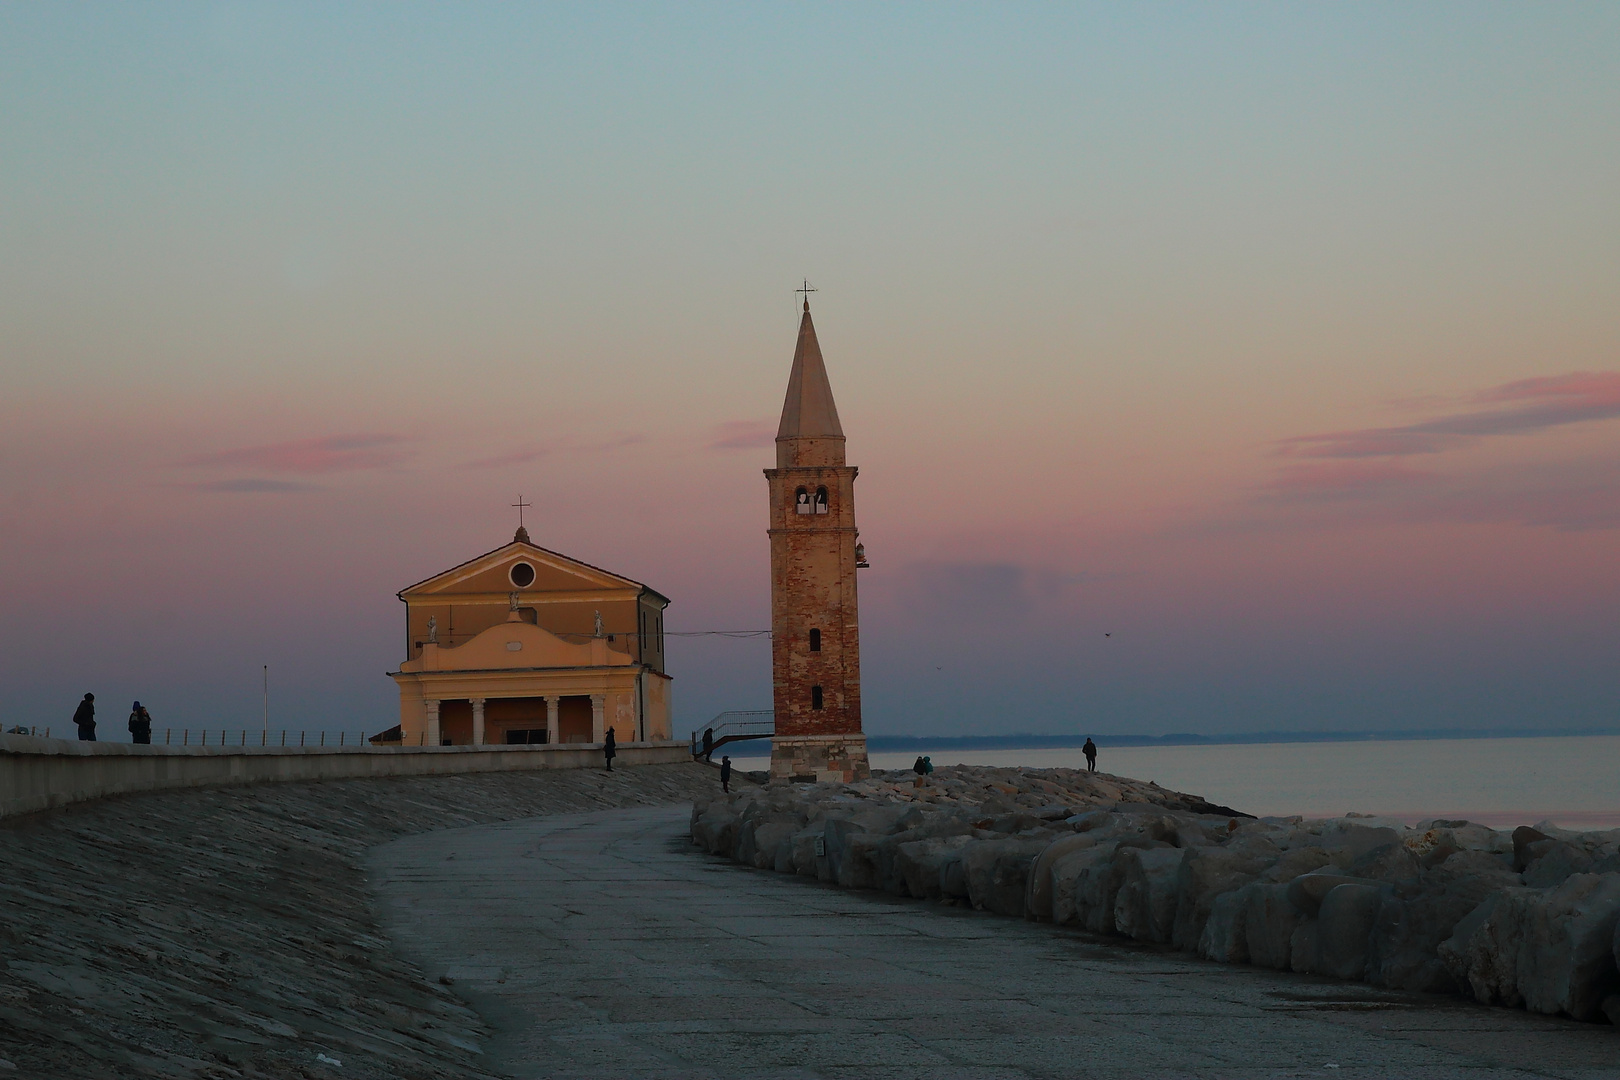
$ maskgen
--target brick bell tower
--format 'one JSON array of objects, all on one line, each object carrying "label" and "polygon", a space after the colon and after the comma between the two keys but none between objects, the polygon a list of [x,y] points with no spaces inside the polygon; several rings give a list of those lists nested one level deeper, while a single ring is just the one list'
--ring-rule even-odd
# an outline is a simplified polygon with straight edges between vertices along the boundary
[{"label": "brick bell tower", "polygon": [[845,440],[812,321],[807,294],[776,443],[776,468],[765,470],[770,496],[770,538],[772,586],[772,650],[775,728],[771,764],[771,777],[807,781],[849,781],[869,776],[866,742],[862,732],[856,570],[862,561],[855,522],[853,485],[858,469],[845,464]]}]

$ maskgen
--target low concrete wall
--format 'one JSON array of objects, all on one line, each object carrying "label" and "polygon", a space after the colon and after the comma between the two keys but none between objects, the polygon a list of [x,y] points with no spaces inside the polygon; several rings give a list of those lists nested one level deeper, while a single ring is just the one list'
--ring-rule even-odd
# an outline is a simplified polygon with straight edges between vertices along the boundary
[{"label": "low concrete wall", "polygon": [[[604,761],[600,744],[512,745],[421,747],[313,747],[293,748],[140,746],[122,743],[93,743],[0,733],[0,818],[115,794],[164,789],[276,782],[601,767]],[[620,742],[615,764],[627,766],[691,761],[690,749],[685,741]]]}]

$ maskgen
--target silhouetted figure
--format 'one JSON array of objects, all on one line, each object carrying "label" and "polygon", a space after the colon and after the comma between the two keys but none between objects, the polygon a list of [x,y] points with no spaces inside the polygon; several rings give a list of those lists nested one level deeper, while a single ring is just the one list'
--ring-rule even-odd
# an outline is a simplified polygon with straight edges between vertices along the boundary
[{"label": "silhouetted figure", "polygon": [[616,741],[614,729],[610,727],[606,732],[603,746],[607,771],[613,771],[612,761],[616,754]]},{"label": "silhouetted figure", "polygon": [[727,756],[723,756],[722,760],[720,773],[723,792],[729,793],[729,783],[732,771],[731,759]]},{"label": "silhouetted figure", "polygon": [[714,740],[712,726],[704,731],[702,742],[703,746],[703,756],[706,761],[711,760]]},{"label": "silhouetted figure", "polygon": [[918,776],[922,776],[926,772],[923,761],[923,758],[920,754],[915,760],[912,769]]},{"label": "silhouetted figure", "polygon": [[128,722],[128,729],[135,744],[150,744],[151,740],[152,722],[148,711],[139,701],[135,701]]},{"label": "silhouetted figure", "polygon": [[934,770],[931,760],[931,756],[925,755],[921,758],[923,776],[931,775]]},{"label": "silhouetted figure", "polygon": [[1082,749],[1088,763],[1088,771],[1096,772],[1096,761],[1098,748],[1089,735]]},{"label": "silhouetted figure", "polygon": [[86,693],[76,709],[73,720],[78,730],[78,740],[83,741],[96,741],[96,728],[94,698],[93,693]]}]

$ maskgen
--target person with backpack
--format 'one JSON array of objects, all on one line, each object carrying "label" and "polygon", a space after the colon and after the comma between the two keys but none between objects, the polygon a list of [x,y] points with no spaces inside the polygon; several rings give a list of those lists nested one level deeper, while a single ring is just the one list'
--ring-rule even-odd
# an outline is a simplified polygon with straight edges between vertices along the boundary
[{"label": "person with backpack", "polygon": [[135,701],[128,722],[128,729],[132,737],[133,744],[149,745],[151,741],[152,723],[149,712],[139,701]]},{"label": "person with backpack", "polygon": [[94,698],[93,693],[86,693],[77,708],[73,717],[73,722],[77,727],[79,741],[96,741],[96,728]]},{"label": "person with backpack", "polygon": [[610,726],[606,732],[603,747],[606,764],[606,771],[613,771],[612,761],[616,754],[616,741],[614,729]]},{"label": "person with backpack", "polygon": [[723,756],[720,771],[720,776],[723,792],[729,793],[729,782],[731,777],[732,769],[731,760],[729,756]]}]

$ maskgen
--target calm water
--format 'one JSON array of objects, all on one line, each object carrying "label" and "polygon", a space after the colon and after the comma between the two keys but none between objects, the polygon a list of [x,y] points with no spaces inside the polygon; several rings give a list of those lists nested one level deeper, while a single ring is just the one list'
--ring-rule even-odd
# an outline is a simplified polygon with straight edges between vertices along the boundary
[{"label": "calm water", "polygon": [[[1412,822],[1433,817],[1465,818],[1498,827],[1533,823],[1547,819],[1569,828],[1620,827],[1620,736],[1153,747],[1100,748],[1098,770],[1146,780],[1257,815],[1338,816],[1348,812],[1378,814]],[[1078,749],[930,752],[934,765],[961,764],[1085,768],[1083,754]],[[910,768],[916,754],[872,754],[875,768]]]}]

